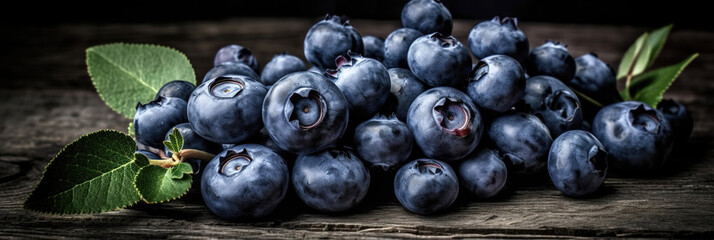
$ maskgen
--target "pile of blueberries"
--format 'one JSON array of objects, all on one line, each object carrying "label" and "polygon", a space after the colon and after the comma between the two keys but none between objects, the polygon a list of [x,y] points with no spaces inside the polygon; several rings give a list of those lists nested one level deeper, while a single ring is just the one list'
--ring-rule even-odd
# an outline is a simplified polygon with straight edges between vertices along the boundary
[{"label": "pile of blueberries", "polygon": [[[530,50],[527,37],[517,26],[517,18],[496,18],[476,24],[469,34],[467,47],[452,36],[452,16],[439,0],[412,0],[404,6],[401,17],[403,27],[394,31],[384,40],[373,36],[362,37],[348,22],[337,16],[329,16],[310,27],[304,41],[304,56],[312,66],[309,70],[300,58],[285,53],[277,55],[260,70],[256,59],[246,47],[230,45],[218,50],[212,67],[198,87],[184,81],[171,81],[161,88],[156,99],[145,105],[138,104],[134,122],[137,143],[172,154],[161,143],[175,127],[185,139],[184,148],[214,153],[216,157],[206,164],[198,160],[188,160],[200,176],[201,193],[208,207],[218,216],[228,219],[248,219],[266,216],[284,199],[289,188],[308,206],[324,212],[339,212],[353,208],[363,200],[371,185],[393,184],[394,195],[407,210],[420,214],[431,214],[448,208],[462,191],[476,198],[491,198],[501,191],[509,177],[529,177],[547,170],[555,187],[567,196],[580,197],[592,194],[602,185],[609,168],[627,175],[647,174],[662,166],[676,143],[685,143],[692,130],[692,118],[682,104],[664,100],[657,110],[642,102],[622,101],[618,95],[613,70],[591,53],[574,59],[563,44],[551,41]],[[608,105],[600,109],[588,101],[581,101],[573,89]],[[375,171],[387,173],[387,182],[370,182]],[[141,151],[151,158],[160,158],[152,152]],[[480,61],[473,64],[471,54]]]}]

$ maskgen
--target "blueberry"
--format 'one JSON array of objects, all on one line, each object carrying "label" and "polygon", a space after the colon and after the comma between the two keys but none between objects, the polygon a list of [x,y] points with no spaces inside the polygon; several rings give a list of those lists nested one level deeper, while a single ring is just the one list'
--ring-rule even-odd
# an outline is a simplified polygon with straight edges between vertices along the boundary
[{"label": "blueberry", "polygon": [[[183,139],[183,149],[194,149],[214,154],[221,152],[223,150],[220,144],[214,143],[207,140],[198,135],[193,129],[189,123],[182,123],[175,126],[168,131],[165,136],[164,141],[169,141],[169,136],[173,131],[173,129],[177,129],[181,135]],[[195,174],[200,173],[201,171],[201,167],[203,164],[202,160],[198,159],[188,159],[188,163],[192,165]],[[171,157],[172,154],[167,147],[164,147],[164,152],[167,157]]]},{"label": "blueberry", "polygon": [[136,139],[139,143],[155,148],[161,149],[164,147],[163,142],[164,136],[169,129],[180,123],[188,122],[187,115],[187,102],[179,98],[169,97],[159,97],[144,105],[138,103],[136,107],[136,111],[133,122]]},{"label": "blueberry", "polygon": [[492,55],[481,60],[473,70],[466,91],[473,101],[479,108],[499,112],[503,112],[514,106],[517,102],[521,100],[525,93],[525,89],[526,81],[524,71],[518,61],[506,55]]},{"label": "blueberry", "polygon": [[337,141],[344,133],[347,127],[349,114],[349,106],[347,100],[335,83],[323,76],[313,72],[295,72],[287,75],[273,85],[268,92],[263,103],[262,119],[271,138],[280,148],[293,153],[313,153],[326,148]]},{"label": "blueberry", "polygon": [[395,113],[398,119],[404,122],[406,122],[408,110],[410,106],[416,97],[428,88],[420,81],[416,78],[410,70],[401,68],[390,68],[388,70],[390,78],[391,87],[390,94],[384,106],[382,111],[387,114]]},{"label": "blueberry", "polygon": [[195,132],[209,141],[219,143],[240,143],[258,132],[263,125],[261,118],[261,106],[267,91],[265,87],[255,79],[240,75],[226,75],[204,82],[193,92],[188,103],[188,119]]},{"label": "blueberry", "polygon": [[658,104],[657,108],[669,122],[673,133],[675,149],[685,145],[691,134],[693,129],[693,119],[686,107],[682,104],[670,99],[665,99]]},{"label": "blueberry", "polygon": [[260,218],[270,214],[285,197],[289,183],[289,174],[287,165],[281,157],[266,147],[255,144],[243,144],[223,151],[208,163],[202,176],[201,183],[201,193],[206,204],[213,213],[224,219],[235,219]]},{"label": "blueberry", "polygon": [[479,111],[466,94],[450,87],[436,87],[428,90],[419,95],[410,106],[407,118],[407,123],[414,136],[416,143],[427,157],[447,161],[457,160],[466,156],[474,150],[480,141],[484,126]]},{"label": "blueberry", "polygon": [[218,65],[214,66],[203,78],[202,83],[212,79],[226,75],[241,75],[249,77],[252,79],[258,80],[260,79],[257,73],[245,64],[241,63],[227,62],[229,63],[225,63]]},{"label": "blueberry", "polygon": [[415,213],[425,215],[439,212],[448,208],[456,200],[459,190],[459,184],[455,171],[446,163],[438,160],[430,159],[417,159],[406,164],[399,169],[394,179],[394,191],[397,198],[402,205],[408,210]]},{"label": "blueberry", "polygon": [[530,175],[540,172],[546,165],[546,157],[553,141],[547,127],[538,118],[533,115],[519,112],[512,112],[497,117],[493,119],[488,130],[488,135],[495,145],[503,154],[504,158],[511,168],[510,171],[516,175]]},{"label": "blueberry", "polygon": [[328,14],[324,20],[317,23],[310,28],[304,40],[304,54],[308,62],[317,67],[323,71],[327,69],[336,69],[335,59],[341,55],[347,55],[348,51],[362,54],[364,50],[363,41],[360,34],[350,25],[348,20],[344,20],[339,17]]},{"label": "blueberry", "polygon": [[595,117],[592,124],[593,133],[601,142],[609,154],[609,164],[615,170],[627,174],[643,174],[650,173],[665,162],[673,146],[673,134],[669,123],[662,113],[641,102],[627,101],[608,105],[602,108]]},{"label": "blueberry", "polygon": [[390,68],[409,68],[407,60],[407,56],[409,48],[413,42],[424,34],[414,29],[408,28],[400,28],[390,33],[387,37],[384,43],[383,49],[384,55],[384,63],[385,67]]},{"label": "blueberry", "polygon": [[315,66],[312,66],[312,67],[307,70],[307,71],[316,73],[321,74],[322,74],[326,71],[320,69]]},{"label": "blueberry", "polygon": [[607,153],[604,149],[603,145],[591,133],[580,130],[572,130],[564,133],[555,139],[550,149],[547,165],[548,171],[551,179],[556,188],[566,195],[572,197],[580,197],[590,195],[600,188],[606,177],[608,165],[607,158]]},{"label": "blueberry", "polygon": [[416,29],[424,34],[430,34],[434,32],[439,32],[444,35],[451,35],[453,26],[452,17],[448,9],[442,4],[441,0],[412,0],[403,7],[401,14],[401,19],[402,25],[406,28]]},{"label": "blueberry", "polygon": [[386,102],[390,89],[390,78],[387,69],[379,62],[370,58],[365,58],[350,52],[349,60],[342,56],[337,58],[338,70],[328,70],[326,75],[334,81],[337,86],[343,93],[349,104],[350,112],[350,116],[357,119],[373,116],[382,106]]},{"label": "blueberry", "polygon": [[355,150],[364,161],[368,162],[374,166],[378,166],[384,169],[394,168],[405,162],[411,154],[414,139],[413,135],[405,123],[398,120],[393,114],[391,117],[379,116],[361,123],[357,127],[355,131],[354,140]]},{"label": "blueberry", "polygon": [[567,46],[558,42],[547,41],[546,43],[531,50],[528,56],[526,67],[527,72],[530,76],[545,75],[554,77],[564,82],[569,82],[575,74],[576,67],[573,57],[568,53]]},{"label": "blueberry", "polygon": [[479,23],[473,27],[469,34],[468,39],[469,48],[472,54],[478,59],[482,59],[488,56],[500,54],[509,56],[521,63],[525,63],[529,52],[529,43],[527,38],[523,32],[517,27],[518,19],[506,17],[502,19],[497,16],[489,21],[484,21]]},{"label": "blueberry", "polygon": [[365,196],[370,184],[370,174],[355,153],[348,149],[340,148],[331,148],[314,154],[306,155],[299,155],[293,167],[292,179],[292,183],[295,190],[300,199],[309,206],[320,211],[327,212],[338,212],[347,210],[354,207],[360,203]]},{"label": "blueberry", "polygon": [[577,95],[570,90],[564,83],[559,80],[549,76],[542,75],[529,78],[526,81],[526,86],[525,95],[523,98],[524,102],[529,106],[530,112],[539,117],[548,128],[552,137],[556,137],[568,130],[581,129],[583,120],[583,115],[581,105]]},{"label": "blueberry", "polygon": [[229,45],[222,48],[218,51],[214,59],[214,66],[218,66],[225,63],[241,63],[245,64],[251,68],[255,73],[259,72],[259,68],[257,60],[250,50],[240,45],[232,44],[234,45]]},{"label": "blueberry", "polygon": [[282,77],[290,73],[301,71],[305,71],[306,67],[303,61],[299,58],[295,56],[285,53],[281,53],[283,54],[276,55],[265,65],[261,74],[261,81],[264,85],[268,86],[272,85]]},{"label": "blueberry", "polygon": [[611,67],[598,58],[596,54],[590,53],[581,56],[575,59],[576,67],[575,76],[569,81],[567,83],[576,90],[596,100],[601,103],[606,104],[612,103],[619,100],[619,94],[616,88],[616,77]]},{"label": "blueberry", "polygon": [[364,56],[370,58],[376,59],[378,61],[383,62],[385,54],[384,53],[384,46],[385,42],[384,39],[379,38],[374,36],[369,35],[362,37],[364,48]]},{"label": "blueberry", "polygon": [[144,155],[149,159],[161,159],[158,155],[154,153],[147,150],[138,150],[134,153],[139,153]]},{"label": "blueberry", "polygon": [[157,96],[170,97],[174,97],[183,99],[184,101],[188,101],[189,97],[196,87],[193,83],[187,81],[179,80],[175,80],[167,83],[162,86],[157,92]]},{"label": "blueberry", "polygon": [[446,37],[438,33],[425,35],[415,40],[409,48],[407,58],[409,67],[414,74],[427,85],[432,87],[439,86],[448,86],[460,88],[466,84],[471,70],[472,64],[471,57],[468,51],[457,39],[452,36]]},{"label": "blueberry", "polygon": [[507,168],[501,157],[496,150],[484,148],[476,151],[461,162],[458,168],[458,172],[461,185],[475,197],[481,199],[493,197],[498,194],[505,185],[507,178]]}]

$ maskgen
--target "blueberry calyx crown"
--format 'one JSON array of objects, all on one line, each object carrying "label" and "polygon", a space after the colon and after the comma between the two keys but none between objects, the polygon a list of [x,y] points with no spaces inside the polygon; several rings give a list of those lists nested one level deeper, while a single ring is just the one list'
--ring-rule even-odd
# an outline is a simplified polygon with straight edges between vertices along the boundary
[{"label": "blueberry calyx crown", "polygon": [[337,79],[342,69],[351,67],[352,66],[356,64],[362,56],[358,53],[355,53],[350,50],[347,51],[347,55],[346,57],[342,55],[338,56],[335,60],[335,63],[337,67],[337,69],[327,69],[324,75],[329,78],[333,80]]},{"label": "blueberry calyx crown", "polygon": [[136,106],[136,109],[137,111],[142,110],[146,108],[151,105],[163,105],[164,101],[165,101],[166,97],[160,96],[156,96],[155,99],[145,104],[141,104],[141,102],[138,102]]},{"label": "blueberry calyx crown", "polygon": [[245,88],[245,84],[241,80],[233,78],[227,77],[218,77],[210,86],[209,90],[211,95],[215,97],[222,98],[232,98],[239,94]]},{"label": "blueberry calyx crown", "polygon": [[559,48],[564,50],[567,51],[567,45],[559,41],[555,41],[548,39],[550,40],[545,40],[545,42],[543,46],[551,47],[555,48]]},{"label": "blueberry calyx crown", "polygon": [[518,29],[517,25],[518,23],[518,22],[517,18],[513,17],[514,18],[509,17],[505,17],[501,19],[499,16],[495,16],[491,21],[498,24],[503,25],[509,26],[514,29]]},{"label": "blueberry calyx crown", "polygon": [[605,174],[605,170],[607,167],[607,158],[608,154],[607,152],[596,145],[595,145],[593,146],[592,146],[588,153],[588,160],[593,166],[597,171],[598,175],[601,177]]},{"label": "blueberry calyx crown", "polygon": [[329,14],[330,13],[326,14],[324,21],[328,21],[343,25],[344,26],[350,26],[349,20],[345,18],[345,19],[337,15]]},{"label": "blueberry calyx crown", "polygon": [[445,36],[438,32],[434,32],[429,37],[430,39],[438,41],[439,45],[443,48],[456,46],[459,42],[452,36]]},{"label": "blueberry calyx crown", "polygon": [[460,137],[464,137],[468,135],[470,130],[471,113],[462,101],[449,98],[441,98],[435,105],[433,109],[433,117],[437,124],[447,133]]},{"label": "blueberry calyx crown", "polygon": [[472,71],[471,73],[471,77],[470,81],[478,81],[480,80],[487,75],[488,75],[489,69],[489,65],[484,61],[479,61],[476,66]]},{"label": "blueberry calyx crown", "polygon": [[232,150],[228,150],[225,156],[219,158],[219,165],[220,163],[219,173],[225,175],[231,176],[241,171],[253,161],[246,149],[244,147],[240,152],[236,152]]},{"label": "blueberry calyx crown", "polygon": [[415,165],[416,168],[419,173],[424,174],[428,174],[435,175],[439,174],[439,175],[443,173],[443,167],[437,162],[429,160],[418,160]]},{"label": "blueberry calyx crown", "polygon": [[302,130],[309,130],[314,128],[320,124],[324,120],[327,110],[327,105],[324,99],[320,94],[320,93],[310,88],[301,88],[293,92],[286,105],[285,114],[292,126],[297,127]]},{"label": "blueberry calyx crown", "polygon": [[572,121],[578,108],[580,107],[576,98],[567,92],[560,90],[554,93],[547,96],[545,102],[546,107],[554,112],[559,113],[558,116],[567,121]]},{"label": "blueberry calyx crown", "polygon": [[660,131],[661,120],[657,116],[655,110],[645,108],[644,104],[640,104],[635,108],[629,111],[628,118],[632,125],[634,127],[643,131],[655,134]]}]

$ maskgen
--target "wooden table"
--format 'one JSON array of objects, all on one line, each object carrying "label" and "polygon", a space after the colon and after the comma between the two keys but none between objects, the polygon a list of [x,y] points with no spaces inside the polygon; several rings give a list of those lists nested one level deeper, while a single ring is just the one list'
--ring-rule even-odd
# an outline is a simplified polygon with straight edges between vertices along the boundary
[{"label": "wooden table", "polygon": [[[714,123],[711,108],[714,104],[712,74],[714,67],[714,32],[680,30],[675,27],[656,65],[674,64],[696,51],[702,54],[684,72],[666,95],[688,105],[695,119],[694,132],[685,149],[672,157],[666,171],[651,177],[631,178],[609,177],[599,195],[588,199],[566,198],[554,188],[546,176],[509,184],[505,193],[491,201],[472,201],[462,197],[448,213],[431,216],[421,216],[408,212],[393,198],[370,198],[356,209],[340,214],[325,214],[306,209],[291,194],[270,218],[254,222],[230,222],[217,218],[203,204],[199,193],[195,190],[180,200],[158,205],[139,204],[130,208],[101,214],[60,216],[35,213],[22,209],[21,205],[38,182],[47,162],[64,146],[80,136],[102,128],[126,131],[129,120],[111,111],[98,97],[86,72],[84,49],[94,45],[115,42],[150,43],[171,46],[185,53],[192,62],[199,79],[211,68],[213,55],[222,46],[236,42],[253,50],[262,66],[275,54],[285,51],[301,57],[303,36],[316,19],[231,19],[215,22],[191,22],[148,24],[85,24],[30,26],[3,26],[3,36],[0,40],[0,59],[2,86],[0,90],[0,237],[43,238],[73,237],[92,238],[180,238],[207,237],[230,238],[294,238],[333,237],[337,238],[500,237],[572,238],[577,236],[594,237],[679,237],[714,238]],[[535,48],[548,38],[568,43],[571,54],[576,57],[592,51],[612,66],[617,66],[622,54],[638,35],[650,29],[626,26],[564,25],[522,23],[521,27]],[[352,23],[362,35],[385,37],[400,25],[398,21],[379,21],[352,19]],[[469,31],[478,20],[456,20],[453,34],[464,43]]]}]

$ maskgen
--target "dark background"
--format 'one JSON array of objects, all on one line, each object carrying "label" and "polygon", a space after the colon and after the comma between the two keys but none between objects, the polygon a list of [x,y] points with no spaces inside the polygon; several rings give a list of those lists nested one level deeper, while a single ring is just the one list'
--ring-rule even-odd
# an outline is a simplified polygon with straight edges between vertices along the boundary
[{"label": "dark background", "polygon": [[[60,1],[49,3],[41,3],[33,1],[13,2],[13,6],[5,6],[1,11],[2,24],[17,25],[47,25],[71,23],[122,23],[215,20],[243,17],[294,17],[317,18],[329,13],[347,16],[351,18],[388,19],[399,20],[402,6],[409,0],[390,1],[386,0],[344,1],[319,0],[313,1],[271,1],[267,0],[239,1],[146,1],[141,2],[123,1],[95,1],[91,3]],[[712,8],[704,6],[703,1],[684,0],[674,1],[621,1],[610,0],[588,1],[545,1],[523,0],[481,1],[458,0],[443,0],[455,19],[489,19],[496,15],[518,17],[519,21],[647,26],[655,27],[672,23],[679,29],[686,28],[690,29],[713,30],[711,15]]]}]

